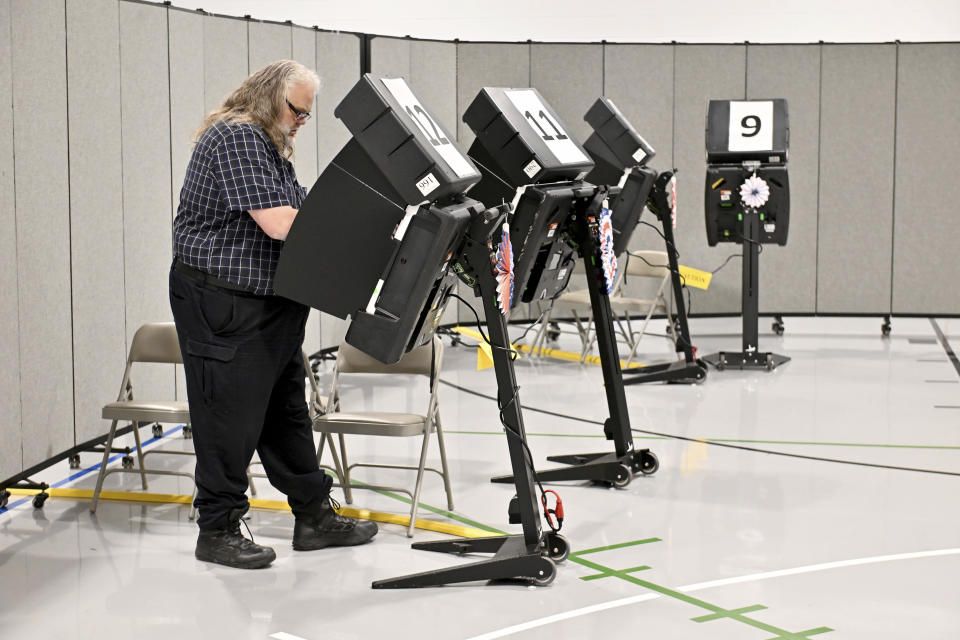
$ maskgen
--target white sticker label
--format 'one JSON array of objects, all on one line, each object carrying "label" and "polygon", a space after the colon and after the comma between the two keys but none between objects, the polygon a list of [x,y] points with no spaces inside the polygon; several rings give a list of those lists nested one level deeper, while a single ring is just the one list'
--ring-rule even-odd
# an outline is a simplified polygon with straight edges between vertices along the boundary
[{"label": "white sticker label", "polygon": [[419,130],[423,135],[422,141],[436,150],[443,159],[459,178],[478,175],[475,170],[437,123],[426,111],[412,92],[403,78],[382,78],[384,85],[397,101],[401,107],[417,126]]},{"label": "white sticker label", "polygon": [[535,92],[529,89],[506,91],[505,94],[515,107],[526,120],[535,134],[544,142],[550,151],[561,164],[566,165],[587,162],[588,158],[570,138],[553,116],[548,113],[546,108]]},{"label": "white sticker label", "polygon": [[739,102],[730,101],[729,108],[728,151],[767,151],[772,150],[773,140],[773,101]]},{"label": "white sticker label", "polygon": [[641,163],[647,156],[647,155],[642,148],[638,148],[632,155],[633,159],[638,163]]},{"label": "white sticker label", "polygon": [[439,183],[433,174],[429,173],[422,179],[416,183],[418,189],[425,197],[439,186]]},{"label": "white sticker label", "polygon": [[540,171],[542,167],[534,160],[525,166],[523,170],[527,177],[532,179],[534,175]]},{"label": "white sticker label", "polygon": [[558,223],[552,223],[549,228],[547,235],[547,238],[551,238],[554,236]]},{"label": "white sticker label", "polygon": [[567,272],[567,268],[563,268],[558,271],[557,281],[558,280],[562,280],[565,276]]}]

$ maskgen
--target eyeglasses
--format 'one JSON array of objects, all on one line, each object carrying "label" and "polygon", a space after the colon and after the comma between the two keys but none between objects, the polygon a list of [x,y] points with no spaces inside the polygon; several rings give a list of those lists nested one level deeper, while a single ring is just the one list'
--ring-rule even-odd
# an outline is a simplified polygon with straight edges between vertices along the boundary
[{"label": "eyeglasses", "polygon": [[302,112],[295,108],[289,101],[290,100],[285,100],[287,105],[294,114],[297,120],[303,122],[307,121],[311,116],[311,112]]}]

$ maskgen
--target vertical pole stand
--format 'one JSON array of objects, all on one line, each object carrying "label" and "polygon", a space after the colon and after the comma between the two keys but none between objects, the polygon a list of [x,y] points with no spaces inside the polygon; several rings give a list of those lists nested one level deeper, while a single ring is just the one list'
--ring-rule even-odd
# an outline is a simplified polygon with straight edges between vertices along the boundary
[{"label": "vertical pole stand", "polygon": [[[632,437],[609,299],[606,289],[595,231],[590,224],[597,225],[591,211],[580,210],[575,213],[574,228],[579,253],[586,267],[588,288],[593,314],[609,415],[604,424],[606,438],[615,442],[615,453],[592,453],[549,456],[547,460],[568,466],[536,472],[536,478],[540,481],[587,480],[619,487],[627,487],[636,473],[653,474],[659,467],[658,458],[648,449],[635,450]],[[490,480],[495,483],[513,482],[514,476],[498,476]]]},{"label": "vertical pole stand", "polygon": [[742,352],[720,352],[706,356],[702,359],[721,371],[727,368],[772,370],[790,360],[789,357],[769,352],[760,352],[757,347],[758,339],[758,299],[760,236],[760,224],[759,215],[756,209],[746,208],[743,215],[744,232],[742,270]]},{"label": "vertical pole stand", "polygon": [[[676,308],[676,321],[678,325],[676,351],[683,354],[684,358],[670,363],[649,365],[624,371],[624,385],[652,382],[689,383],[700,383],[706,379],[707,369],[706,364],[696,358],[690,336],[686,305],[683,295],[683,285],[679,270],[679,265],[674,237],[672,215],[670,209],[659,202],[665,200],[661,193],[656,193],[652,199],[658,202],[656,214],[663,231],[671,277],[674,301]],[[661,191],[664,187],[659,179],[653,188]]]},{"label": "vertical pole stand", "polygon": [[566,540],[558,534],[542,531],[539,510],[534,491],[533,465],[528,453],[506,321],[497,305],[496,280],[491,269],[486,237],[475,231],[482,224],[473,224],[463,252],[479,288],[490,338],[498,391],[498,402],[506,433],[516,492],[516,504],[523,530],[523,534],[466,539],[413,543],[412,549],[458,554],[493,553],[493,558],[458,566],[375,581],[372,585],[374,589],[423,587],[466,582],[498,580],[523,580],[537,586],[545,586],[555,579],[557,571],[556,563],[565,559],[569,552]]}]

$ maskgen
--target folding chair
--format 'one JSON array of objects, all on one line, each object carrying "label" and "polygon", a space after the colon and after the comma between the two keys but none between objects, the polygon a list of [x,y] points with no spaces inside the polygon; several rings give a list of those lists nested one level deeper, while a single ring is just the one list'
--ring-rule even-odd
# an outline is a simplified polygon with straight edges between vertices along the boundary
[{"label": "folding chair", "polygon": [[[625,253],[620,259],[626,265],[621,268],[609,298],[612,314],[617,326],[615,328],[630,349],[626,362],[628,366],[636,353],[640,341],[654,313],[663,313],[670,319],[672,312],[664,292],[670,281],[670,273],[667,253],[662,251],[639,251]],[[581,342],[581,362],[583,362],[596,341],[596,332],[593,324],[592,309],[588,289],[565,292],[556,299],[554,309],[558,304],[571,309]],[[633,298],[624,295],[624,289],[629,280],[638,277],[660,279],[656,295],[651,299]],[[553,309],[546,313],[534,346],[542,346],[545,341],[547,324]],[[631,317],[644,316],[643,324],[639,331],[634,331]],[[667,322],[672,338],[676,343],[676,331],[672,322]]]},{"label": "folding chair", "polygon": [[[135,399],[131,375],[134,363],[152,363],[183,364],[175,325],[171,322],[143,324],[135,333],[127,359],[120,390],[117,400],[104,406],[102,410],[102,419],[112,420],[110,429],[104,448],[104,454],[90,508],[91,513],[96,511],[104,480],[107,475],[120,472],[140,473],[143,490],[148,489],[146,474],[183,476],[195,480],[191,472],[146,468],[145,463],[146,454],[142,450],[139,428],[146,424],[178,423],[189,426],[190,422],[188,403],[184,401]],[[121,421],[132,423],[139,469],[107,468],[118,425]],[[192,451],[156,449],[147,452],[182,455],[195,455]],[[189,516],[192,520],[196,514],[196,508],[192,507]],[[196,494],[196,485],[192,494]]]},{"label": "folding chair", "polygon": [[[352,488],[403,492],[411,497],[410,519],[407,534],[411,538],[415,527],[424,473],[430,471],[439,474],[443,479],[448,509],[454,509],[438,403],[438,383],[442,363],[443,347],[440,337],[434,336],[432,343],[417,348],[407,353],[397,364],[385,365],[343,341],[340,345],[327,402],[328,412],[314,417],[314,429],[322,434],[317,453],[318,462],[328,442],[334,459],[336,473],[348,504],[352,504]],[[340,384],[343,376],[353,374],[406,374],[427,376],[430,382],[430,393],[425,414],[417,414],[377,411],[343,411],[340,402]],[[392,464],[348,463],[344,438],[345,434],[398,437],[422,437],[418,466]],[[413,492],[406,488],[353,483],[351,471],[358,467],[385,468],[417,470]],[[440,454],[441,470],[425,466],[430,436],[436,430]],[[340,453],[338,457],[332,438],[333,433],[338,434]]]}]

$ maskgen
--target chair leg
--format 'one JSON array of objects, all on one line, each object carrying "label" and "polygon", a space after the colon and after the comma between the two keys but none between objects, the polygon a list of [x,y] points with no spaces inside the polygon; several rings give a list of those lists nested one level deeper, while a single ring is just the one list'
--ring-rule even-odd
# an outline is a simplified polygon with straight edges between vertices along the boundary
[{"label": "chair leg", "polygon": [[322,451],[325,439],[329,439],[331,455],[333,459],[335,471],[341,482],[347,504],[352,504],[352,490],[348,482],[344,481],[345,474],[344,467],[341,463],[340,457],[337,453],[336,447],[332,439],[332,435],[328,432],[324,432],[321,439],[320,450]]},{"label": "chair leg", "polygon": [[[342,467],[343,473],[341,477],[346,504],[353,504],[352,491],[350,487],[351,482],[349,466],[345,445],[345,441],[344,434],[340,433],[338,437],[340,444],[340,452],[342,459]],[[331,449],[333,445],[331,441]]]},{"label": "chair leg", "polygon": [[135,421],[133,424],[133,430],[135,441],[139,466],[143,490],[147,490],[148,486],[146,476],[140,437],[139,431],[140,423]]},{"label": "chair leg", "polygon": [[429,442],[430,428],[425,428],[422,444],[416,483],[411,506],[410,519],[407,535],[409,537],[413,537],[413,533],[415,528],[416,518],[422,486],[425,465]]},{"label": "chair leg", "polygon": [[255,485],[253,476],[249,466],[248,466],[246,470],[246,475],[249,489],[252,497],[257,497],[258,493]]},{"label": "chair leg", "polygon": [[118,420],[112,420],[111,427],[105,445],[104,453],[99,472],[90,508],[90,513],[95,513],[102,488],[111,451],[112,444],[114,439]]},{"label": "chair leg", "polygon": [[454,508],[450,479],[449,469],[447,461],[445,446],[438,408],[436,408],[434,416],[434,420],[440,452],[441,466],[443,473],[443,478],[445,491],[447,498],[447,508],[452,511]]}]

